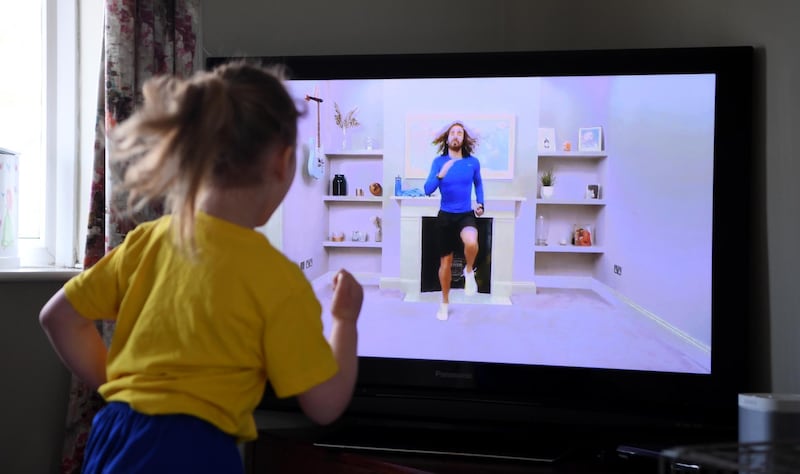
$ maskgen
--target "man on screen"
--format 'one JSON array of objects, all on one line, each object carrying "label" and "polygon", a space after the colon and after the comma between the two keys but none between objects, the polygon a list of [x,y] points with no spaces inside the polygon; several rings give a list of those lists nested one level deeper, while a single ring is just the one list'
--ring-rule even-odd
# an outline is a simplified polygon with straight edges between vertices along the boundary
[{"label": "man on screen", "polygon": [[[442,133],[431,142],[438,147],[439,156],[434,159],[427,179],[424,185],[425,194],[430,195],[438,188],[441,194],[440,207],[437,217],[438,244],[440,260],[438,275],[442,290],[442,301],[436,315],[439,320],[447,320],[451,279],[451,268],[454,252],[462,241],[466,263],[464,268],[465,286],[465,295],[470,296],[478,292],[473,267],[478,251],[478,232],[475,218],[484,214],[484,199],[479,160],[471,154],[477,143],[476,139],[468,133],[464,125],[459,122],[454,122]],[[472,203],[472,193],[474,186],[477,205],[473,210]]]}]

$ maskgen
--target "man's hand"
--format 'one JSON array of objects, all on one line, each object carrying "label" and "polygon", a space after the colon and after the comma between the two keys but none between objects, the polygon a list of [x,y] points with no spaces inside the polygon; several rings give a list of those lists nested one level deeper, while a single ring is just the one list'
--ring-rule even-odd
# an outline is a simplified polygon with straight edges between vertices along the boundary
[{"label": "man's hand", "polygon": [[441,179],[445,176],[451,167],[452,167],[456,160],[455,158],[452,158],[444,164],[437,175],[438,178]]},{"label": "man's hand", "polygon": [[484,209],[483,205],[479,204],[478,204],[475,209],[474,212],[476,216],[477,217],[481,217],[484,213]]}]

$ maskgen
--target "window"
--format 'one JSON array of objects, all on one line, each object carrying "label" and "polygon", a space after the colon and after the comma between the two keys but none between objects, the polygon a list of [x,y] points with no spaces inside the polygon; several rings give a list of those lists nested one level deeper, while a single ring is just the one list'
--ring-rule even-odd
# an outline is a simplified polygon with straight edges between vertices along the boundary
[{"label": "window", "polygon": [[4,71],[0,73],[0,139],[0,146],[21,153],[18,237],[22,239],[42,239],[44,223],[44,196],[37,191],[38,181],[45,175],[44,140],[42,123],[45,117],[43,79],[44,70],[43,57],[43,11],[41,2],[28,2],[4,2],[0,4],[0,17],[15,21],[5,21],[0,31],[0,57],[4,58]]},{"label": "window", "polygon": [[82,262],[92,165],[98,77],[102,31],[103,0],[83,0],[79,2],[67,2],[56,0],[34,0],[19,2],[0,2],[0,18],[8,19],[0,30],[0,52],[5,70],[0,73],[0,146],[20,153],[19,212],[18,230],[20,259],[23,266],[44,266],[71,267]]}]

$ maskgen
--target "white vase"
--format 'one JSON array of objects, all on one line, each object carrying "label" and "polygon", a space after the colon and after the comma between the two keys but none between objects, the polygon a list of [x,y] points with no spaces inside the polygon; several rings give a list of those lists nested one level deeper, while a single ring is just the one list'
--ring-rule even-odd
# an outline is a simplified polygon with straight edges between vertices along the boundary
[{"label": "white vase", "polygon": [[551,199],[554,193],[554,186],[542,186],[541,189],[541,195],[542,199]]}]

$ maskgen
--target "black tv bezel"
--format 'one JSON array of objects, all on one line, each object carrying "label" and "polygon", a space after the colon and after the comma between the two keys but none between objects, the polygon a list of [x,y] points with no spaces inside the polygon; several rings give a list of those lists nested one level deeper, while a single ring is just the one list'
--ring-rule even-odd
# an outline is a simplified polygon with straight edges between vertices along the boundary
[{"label": "black tv bezel", "polygon": [[[749,255],[744,244],[748,242],[753,129],[752,117],[754,48],[747,46],[685,48],[398,54],[248,57],[264,64],[286,64],[291,79],[313,80],[342,79],[628,75],[716,73],[712,262],[712,367],[710,375],[564,367],[361,357],[355,399],[349,411],[353,414],[445,419],[450,420],[489,419],[524,422],[548,417],[556,422],[567,411],[582,419],[590,412],[613,424],[625,419],[667,425],[736,427],[737,394],[749,390],[749,362],[746,355],[746,329],[750,322]],[[267,393],[261,408],[286,406]],[[213,57],[206,60],[209,68],[226,61],[242,58]],[[437,378],[436,372],[461,375]],[[732,226],[737,230],[734,239],[729,231]]]}]

